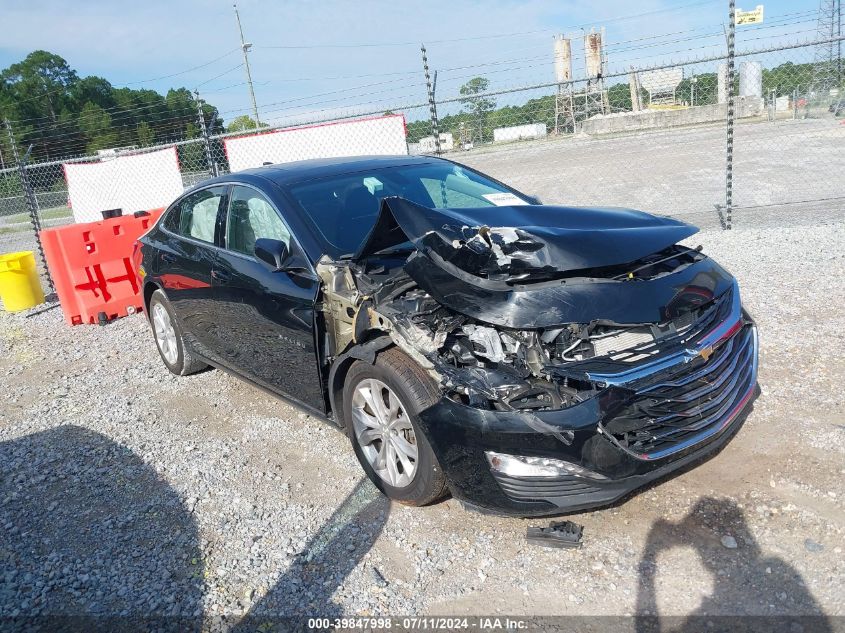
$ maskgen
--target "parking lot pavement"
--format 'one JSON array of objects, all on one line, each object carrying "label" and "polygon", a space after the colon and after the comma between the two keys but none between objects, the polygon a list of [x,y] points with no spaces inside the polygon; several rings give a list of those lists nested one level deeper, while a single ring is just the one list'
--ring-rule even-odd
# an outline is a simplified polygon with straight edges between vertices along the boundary
[{"label": "parking lot pavement", "polygon": [[708,230],[692,238],[738,277],[747,307],[760,325],[762,394],[745,425],[721,453],[695,469],[645,490],[614,507],[570,517],[585,526],[581,550],[552,550],[526,544],[525,528],[542,522],[491,517],[467,512],[453,499],[424,509],[389,504],[365,481],[347,440],[338,431],[216,370],[181,379],[165,372],[143,316],[123,319],[105,327],[66,327],[57,309],[31,317],[0,313],[0,579],[0,614],[235,614],[528,614],[824,614],[845,617],[845,589],[845,421],[842,388],[845,369],[845,222],[786,227],[740,228],[729,233]]},{"label": "parking lot pavement", "polygon": [[[486,146],[467,152],[452,152],[446,157],[478,169],[550,204],[622,206],[677,217],[706,229],[720,227],[715,205],[725,203],[725,132],[723,124],[647,131],[637,134],[596,137],[580,135]],[[842,195],[841,174],[845,173],[845,127],[833,118],[770,122],[740,123],[736,126],[733,174],[734,225],[749,227],[801,226],[834,219],[845,220],[845,199]]]}]

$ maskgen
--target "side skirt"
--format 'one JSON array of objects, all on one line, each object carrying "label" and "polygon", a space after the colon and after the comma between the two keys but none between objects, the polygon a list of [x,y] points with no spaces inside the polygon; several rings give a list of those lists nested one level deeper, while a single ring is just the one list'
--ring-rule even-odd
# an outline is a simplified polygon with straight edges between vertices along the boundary
[{"label": "side skirt", "polygon": [[316,418],[321,422],[325,423],[338,430],[339,428],[332,415],[321,411],[296,399],[276,391],[257,382],[241,374],[235,370],[227,366],[217,362],[212,361],[192,350],[192,353],[196,356],[203,362],[240,380],[259,390],[264,392]]}]

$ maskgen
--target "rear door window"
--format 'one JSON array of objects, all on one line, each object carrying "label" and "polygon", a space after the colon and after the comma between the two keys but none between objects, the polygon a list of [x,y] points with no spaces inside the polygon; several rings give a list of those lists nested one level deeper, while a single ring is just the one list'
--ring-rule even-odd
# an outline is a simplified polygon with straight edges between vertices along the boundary
[{"label": "rear door window", "polygon": [[171,213],[165,225],[169,230],[179,235],[211,244],[215,242],[215,230],[218,213],[221,203],[225,198],[227,186],[217,186],[198,191],[184,198]]}]

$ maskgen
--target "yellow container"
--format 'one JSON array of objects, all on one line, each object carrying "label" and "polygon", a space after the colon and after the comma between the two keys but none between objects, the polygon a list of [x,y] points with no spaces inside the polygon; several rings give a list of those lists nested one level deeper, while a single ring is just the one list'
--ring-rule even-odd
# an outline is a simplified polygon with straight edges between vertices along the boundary
[{"label": "yellow container", "polygon": [[45,302],[45,298],[40,283],[36,267],[33,251],[24,251],[0,255],[0,298],[6,311],[14,312],[28,309]]}]

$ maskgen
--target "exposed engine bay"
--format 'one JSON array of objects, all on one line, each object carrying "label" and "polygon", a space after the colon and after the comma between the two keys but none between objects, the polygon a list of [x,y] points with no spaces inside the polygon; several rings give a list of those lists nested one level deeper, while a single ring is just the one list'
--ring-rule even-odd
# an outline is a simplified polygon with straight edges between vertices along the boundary
[{"label": "exposed engine bay", "polygon": [[[517,228],[443,224],[433,211],[396,198],[384,200],[381,219],[357,255],[334,261],[325,256],[316,266],[323,285],[322,312],[328,362],[357,344],[384,335],[430,373],[450,399],[475,407],[506,411],[560,410],[592,397],[604,387],[592,374],[624,371],[684,345],[701,334],[703,326],[719,316],[723,295],[729,294],[726,274],[700,252],[674,243],[696,230],[682,223],[661,223],[648,235],[640,228],[632,250],[630,233],[615,226],[603,231],[618,234],[620,247],[615,254],[604,248],[594,256],[588,254],[591,236],[582,231]],[[627,314],[652,317],[643,321],[626,319]]]}]

